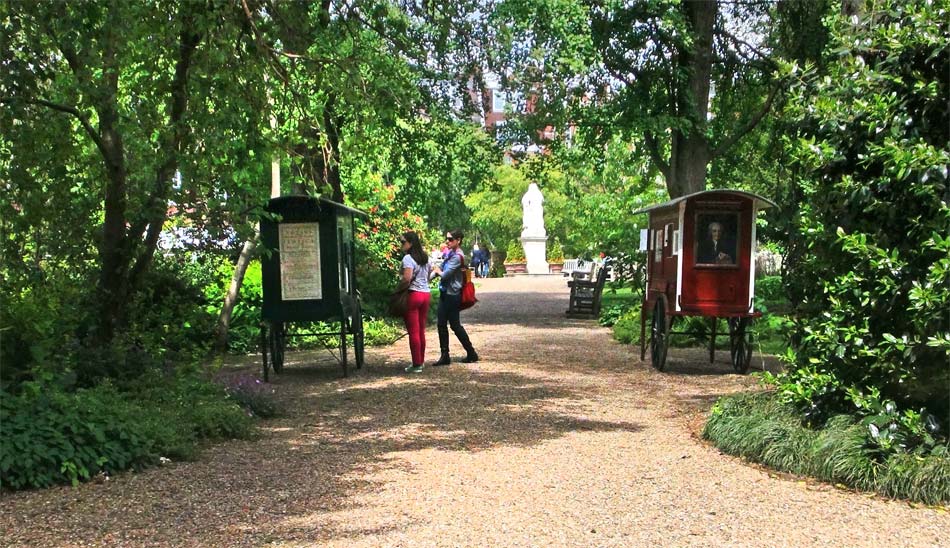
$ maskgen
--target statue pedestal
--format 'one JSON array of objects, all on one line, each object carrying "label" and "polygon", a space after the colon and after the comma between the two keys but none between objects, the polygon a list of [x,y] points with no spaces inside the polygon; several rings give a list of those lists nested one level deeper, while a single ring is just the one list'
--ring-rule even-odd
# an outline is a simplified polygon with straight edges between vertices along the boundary
[{"label": "statue pedestal", "polygon": [[524,250],[527,264],[527,274],[549,274],[549,266],[546,260],[546,236],[522,236],[520,239]]}]

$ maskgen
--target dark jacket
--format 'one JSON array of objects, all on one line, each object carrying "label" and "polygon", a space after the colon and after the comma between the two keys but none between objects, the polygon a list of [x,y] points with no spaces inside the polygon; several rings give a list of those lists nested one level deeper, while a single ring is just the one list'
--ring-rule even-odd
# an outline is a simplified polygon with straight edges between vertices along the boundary
[{"label": "dark jacket", "polygon": [[[736,245],[735,241],[726,239],[721,239],[716,246],[711,239],[707,239],[700,242],[698,246],[697,253],[696,262],[706,264],[736,264]],[[718,259],[721,253],[728,255],[728,259]]]}]

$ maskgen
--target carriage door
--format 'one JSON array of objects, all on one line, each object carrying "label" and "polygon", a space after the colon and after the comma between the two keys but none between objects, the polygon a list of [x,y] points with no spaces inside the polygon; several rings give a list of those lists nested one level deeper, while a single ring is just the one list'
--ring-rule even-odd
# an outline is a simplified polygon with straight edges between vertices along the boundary
[{"label": "carriage door", "polygon": [[675,285],[676,281],[677,265],[677,240],[679,237],[679,231],[675,222],[667,222],[664,226],[663,259],[662,257],[663,267],[663,271],[668,279]]}]

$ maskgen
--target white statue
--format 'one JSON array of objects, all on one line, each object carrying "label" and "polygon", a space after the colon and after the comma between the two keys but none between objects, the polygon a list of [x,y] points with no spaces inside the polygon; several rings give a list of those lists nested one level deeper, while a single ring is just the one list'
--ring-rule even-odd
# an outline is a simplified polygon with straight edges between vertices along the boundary
[{"label": "white statue", "polygon": [[522,237],[546,237],[546,231],[544,227],[543,214],[543,203],[544,199],[537,184],[532,181],[522,199],[523,213],[523,224]]}]

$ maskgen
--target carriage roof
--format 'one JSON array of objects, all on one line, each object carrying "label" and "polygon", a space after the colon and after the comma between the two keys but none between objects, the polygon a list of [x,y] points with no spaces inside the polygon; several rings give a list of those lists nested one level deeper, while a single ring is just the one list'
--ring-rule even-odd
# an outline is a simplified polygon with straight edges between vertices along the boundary
[{"label": "carriage roof", "polygon": [[640,214],[671,207],[681,202],[688,200],[707,194],[730,194],[739,195],[753,200],[756,209],[764,209],[778,206],[772,201],[759,195],[745,191],[729,189],[715,189],[711,190],[706,190],[679,197],[666,202],[643,208],[634,211],[633,214]]}]

